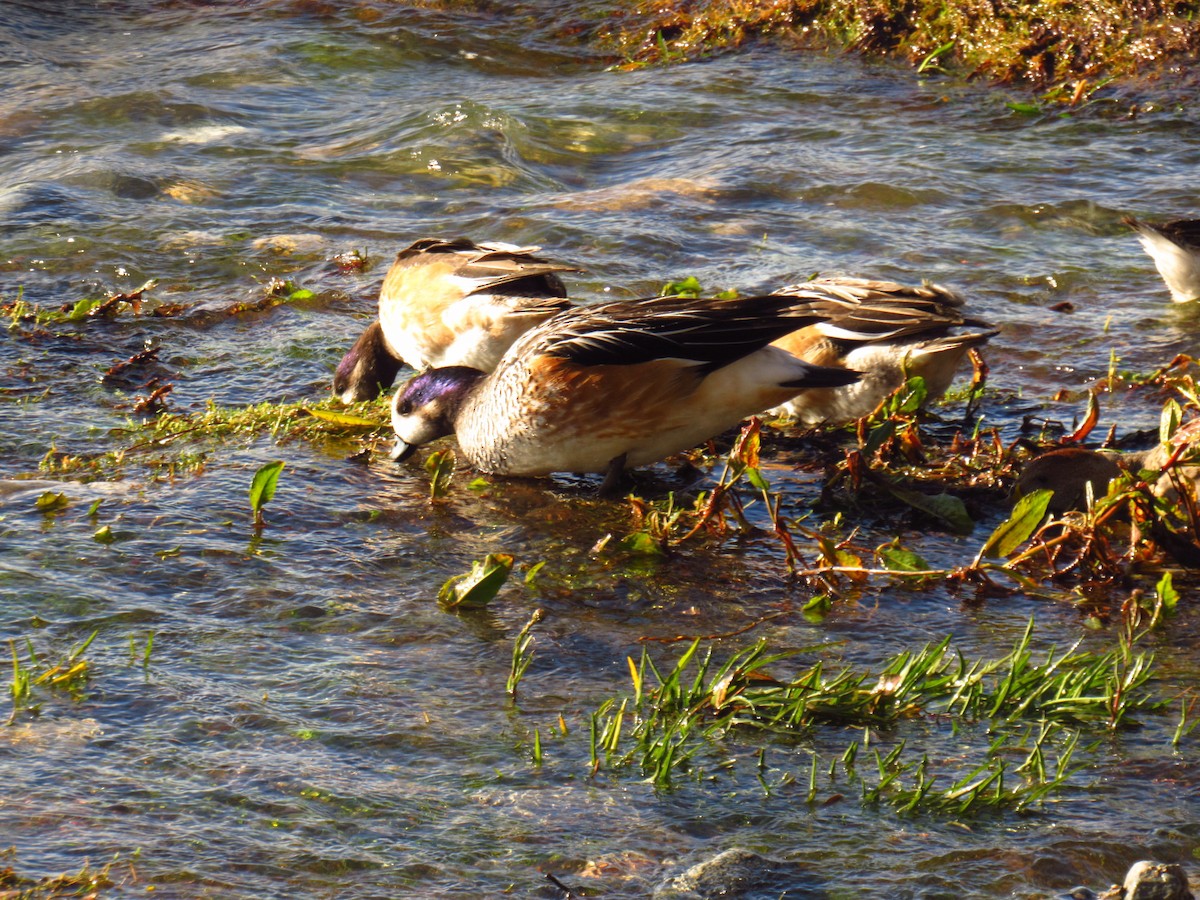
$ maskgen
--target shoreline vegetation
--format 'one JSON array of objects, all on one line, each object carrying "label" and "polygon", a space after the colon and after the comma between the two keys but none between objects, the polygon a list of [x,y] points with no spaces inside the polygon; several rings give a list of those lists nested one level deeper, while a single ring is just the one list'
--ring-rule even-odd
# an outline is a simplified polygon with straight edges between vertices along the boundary
[{"label": "shoreline vegetation", "polygon": [[765,41],[783,42],[802,49],[847,51],[902,60],[923,73],[934,71],[1005,85],[1021,85],[1041,93],[1044,99],[1074,105],[1109,83],[1166,94],[1193,93],[1200,80],[1194,70],[1200,51],[1200,2],[1193,0],[1051,0],[1032,4],[1015,0],[968,0],[952,3],[924,0],[763,0],[637,0],[600,14],[605,20],[581,29],[577,20],[571,30],[584,31],[598,48],[623,58],[620,68],[689,61]]}]

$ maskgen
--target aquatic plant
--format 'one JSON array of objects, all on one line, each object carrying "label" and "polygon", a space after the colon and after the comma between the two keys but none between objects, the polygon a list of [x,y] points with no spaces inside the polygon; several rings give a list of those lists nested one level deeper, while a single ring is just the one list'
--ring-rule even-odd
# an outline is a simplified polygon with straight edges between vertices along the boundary
[{"label": "aquatic plant", "polygon": [[263,508],[274,496],[280,474],[285,465],[284,461],[274,461],[265,464],[258,469],[253,477],[249,490],[249,500],[254,520],[254,526],[256,530],[260,530],[264,527]]},{"label": "aquatic plant", "polygon": [[[532,662],[533,656],[530,646],[533,640],[532,633],[533,627],[542,620],[544,614],[541,609],[536,609],[518,635],[514,642],[509,676],[506,682],[506,692],[510,697],[515,699],[518,687],[524,674]],[[540,756],[540,739],[538,754]]]},{"label": "aquatic plant", "polygon": [[473,562],[471,572],[453,576],[444,583],[438,593],[437,599],[440,606],[449,611],[457,611],[485,608],[495,597],[508,578],[514,562],[513,555],[502,553],[490,553],[484,560]]},{"label": "aquatic plant", "polygon": [[636,4],[620,9],[615,29],[607,19],[600,33],[625,59],[623,67],[678,62],[726,51],[769,35],[808,48],[846,47],[868,54],[896,56],[913,64],[921,74],[951,70],[996,81],[1029,84],[1042,92],[1018,112],[1080,108],[1109,80],[1154,72],[1174,60],[1188,60],[1200,49],[1200,10],[1194,0],[1176,4],[1149,3],[1136,6],[1112,0],[1082,5],[1064,0],[1030,5],[1009,2],[945,4],[878,0],[849,4],[820,0],[758,0],[717,0],[704,5]]},{"label": "aquatic plant", "polygon": [[760,469],[762,420],[754,416],[741,429],[723,460],[721,473],[711,490],[698,493],[690,507],[678,504],[672,492],[663,500],[647,500],[635,495],[628,497],[633,519],[634,531],[624,537],[620,543],[625,549],[644,554],[667,555],[673,546],[693,540],[702,534],[720,540],[731,534],[747,535],[759,531],[746,517],[749,506],[761,502],[771,522],[773,534],[785,549],[785,563],[791,571],[801,557],[791,533],[792,523],[780,513],[782,498],[774,492]]},{"label": "aquatic plant", "polygon": [[[711,649],[702,654],[697,640],[671,665],[661,670],[644,650],[639,662],[629,659],[632,695],[605,701],[590,717],[590,755],[593,771],[633,767],[662,788],[680,774],[696,767],[694,756],[729,736],[749,732],[802,737],[825,725],[893,730],[906,720],[948,720],[965,727],[984,726],[1001,735],[988,749],[985,759],[945,790],[934,791],[927,760],[901,763],[903,740],[886,756],[876,756],[879,780],[863,786],[863,802],[875,803],[885,797],[900,810],[966,813],[975,803],[1021,809],[1063,785],[1072,770],[1068,762],[1084,729],[1116,730],[1135,726],[1135,715],[1163,711],[1167,702],[1149,693],[1152,657],[1125,646],[1103,653],[1082,652],[1077,644],[1060,653],[1051,646],[1038,660],[1031,648],[1035,625],[1032,619],[1010,653],[998,659],[969,661],[950,648],[950,638],[893,656],[875,673],[846,666],[830,671],[822,661],[787,677],[775,673],[802,651],[770,652],[762,640],[718,663]],[[1005,758],[1030,737],[1019,726],[1028,720],[1039,724],[1039,736],[1017,771],[1025,776],[1021,785],[1004,789]],[[1054,735],[1062,745],[1053,776],[1048,775],[1043,749]],[[844,770],[851,773],[858,746],[852,744],[842,756]],[[901,789],[899,779],[907,773],[915,779],[911,788]]]},{"label": "aquatic plant", "polygon": [[140,654],[137,649],[135,637],[132,633],[129,637],[129,664],[134,665],[137,661],[139,654],[141,658],[141,665],[143,669],[148,669],[153,648],[155,632],[151,631],[147,634],[144,646]]},{"label": "aquatic plant", "polygon": [[[98,868],[87,859],[77,872],[37,878],[20,875],[13,866],[16,856],[15,848],[10,848],[0,850],[0,858],[5,864],[0,870],[0,896],[22,900],[28,899],[51,900],[57,898],[80,897],[95,898],[108,888],[118,888],[139,882],[133,861],[138,857],[137,851],[129,858],[122,859],[119,853]],[[140,889],[147,890],[152,889],[154,885],[145,885]]]},{"label": "aquatic plant", "polygon": [[85,474],[94,477],[114,477],[135,466],[154,472],[176,473],[202,469],[211,450],[225,446],[229,438],[241,438],[247,446],[264,434],[280,445],[292,441],[354,443],[356,452],[367,452],[388,435],[385,404],[372,402],[358,405],[353,413],[342,411],[343,404],[331,397],[320,401],[270,402],[235,408],[218,406],[210,401],[200,412],[162,411],[145,421],[130,421],[110,432],[113,448],[98,454],[71,454],[52,446],[40,463],[40,472],[55,475]]},{"label": "aquatic plant", "polygon": [[153,289],[157,284],[158,279],[150,279],[135,289],[128,291],[112,291],[101,297],[86,297],[63,304],[55,309],[45,309],[24,299],[23,290],[11,301],[0,301],[0,311],[9,317],[9,330],[14,331],[24,325],[32,325],[38,328],[56,324],[78,323],[87,319],[112,318],[126,311],[141,313],[144,294]]},{"label": "aquatic plant", "polygon": [[89,678],[91,667],[83,655],[99,632],[94,630],[89,637],[73,647],[59,663],[50,663],[37,653],[31,640],[25,639],[25,659],[21,658],[17,641],[9,640],[13,672],[10,690],[13,705],[7,724],[12,724],[23,709],[36,715],[40,710],[37,688],[52,691],[60,691],[75,699],[79,699]]},{"label": "aquatic plant", "polygon": [[425,459],[424,467],[430,478],[430,498],[435,499],[443,498],[448,495],[450,484],[456,467],[456,456],[453,450],[447,449],[432,451]]}]

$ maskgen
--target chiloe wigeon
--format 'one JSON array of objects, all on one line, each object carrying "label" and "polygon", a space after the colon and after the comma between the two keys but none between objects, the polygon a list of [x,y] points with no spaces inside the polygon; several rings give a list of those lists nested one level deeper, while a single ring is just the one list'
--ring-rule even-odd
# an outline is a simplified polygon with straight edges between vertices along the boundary
[{"label": "chiloe wigeon", "polygon": [[420,445],[455,433],[462,453],[473,466],[486,473],[529,476],[559,472],[604,473],[601,494],[613,494],[622,484],[626,469],[648,464],[693,447],[806,388],[845,385],[859,378],[855,371],[814,366],[769,343],[786,333],[843,311],[845,305],[822,292],[798,290],[794,293],[721,300],[669,297],[617,302],[566,311],[520,337],[491,374],[467,367],[433,368],[398,388],[392,403],[392,422],[397,438],[393,459],[404,460]]},{"label": "chiloe wigeon", "polygon": [[1049,450],[1029,460],[1023,467],[1014,485],[1013,496],[1019,498],[1041,489],[1050,489],[1053,493],[1047,509],[1058,516],[1070,510],[1083,510],[1087,508],[1089,495],[1094,501],[1104,497],[1108,492],[1110,482],[1122,474],[1119,455],[1071,446]]},{"label": "chiloe wigeon", "polygon": [[440,366],[468,366],[490,372],[504,353],[522,333],[570,306],[559,272],[578,271],[577,267],[537,257],[538,247],[523,247],[502,243],[477,243],[465,238],[450,240],[425,237],[399,252],[379,291],[378,318],[367,328],[337,366],[333,391],[346,403],[372,399],[391,386],[404,363],[417,370]]},{"label": "chiloe wigeon", "polygon": [[946,288],[931,284],[915,287],[892,282],[832,276],[777,290],[778,295],[818,291],[847,302],[845,311],[825,321],[816,322],[776,340],[774,345],[816,365],[848,368],[861,372],[859,381],[840,387],[807,390],[770,411],[775,415],[791,417],[806,425],[841,424],[866,416],[910,377],[922,376],[927,390],[927,404],[943,396],[968,350],[983,345],[999,331],[989,323],[962,313],[963,298]]},{"label": "chiloe wigeon", "polygon": [[1135,231],[1144,249],[1152,258],[1171,295],[1173,301],[1179,303],[1200,299],[1200,219],[1171,221],[1160,224],[1153,224],[1130,217],[1126,217],[1121,221]]},{"label": "chiloe wigeon", "polygon": [[1150,487],[1152,494],[1174,503],[1181,502],[1181,489],[1188,503],[1195,503],[1200,497],[1200,418],[1194,418],[1182,424],[1168,439],[1145,451],[1105,452],[1073,447],[1059,448],[1042,453],[1025,464],[1014,486],[1014,496],[1020,497],[1037,489],[1046,488],[1053,490],[1054,495],[1048,508],[1055,513],[1085,509],[1087,493],[1098,499],[1108,492],[1110,481],[1124,472],[1149,472],[1153,477]]}]

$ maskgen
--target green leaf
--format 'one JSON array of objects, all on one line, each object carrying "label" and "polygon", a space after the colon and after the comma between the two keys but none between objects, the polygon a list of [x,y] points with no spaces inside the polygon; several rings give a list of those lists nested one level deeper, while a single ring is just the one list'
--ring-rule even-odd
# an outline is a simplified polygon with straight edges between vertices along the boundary
[{"label": "green leaf", "polygon": [[347,429],[356,430],[368,429],[373,430],[382,427],[380,423],[361,417],[322,410],[303,408],[304,412],[316,418]]},{"label": "green leaf", "polygon": [[1049,489],[1040,489],[1025,495],[1016,503],[1010,516],[997,527],[985,543],[980,552],[981,557],[997,558],[1009,556],[1035,532],[1045,518],[1048,505],[1054,492]]},{"label": "green leaf", "polygon": [[965,505],[961,499],[955,495],[943,493],[931,496],[923,495],[923,510],[939,519],[954,533],[962,535],[969,534],[974,530],[975,524],[968,513]]},{"label": "green leaf", "polygon": [[908,379],[903,390],[899,395],[898,413],[910,415],[916,413],[924,404],[928,395],[928,389],[923,376],[914,376]]},{"label": "green leaf", "polygon": [[748,467],[744,473],[749,483],[756,489],[762,492],[769,492],[771,488],[769,483],[763,475],[758,467]]},{"label": "green leaf", "polygon": [[620,547],[634,553],[650,556],[661,556],[665,555],[659,541],[643,530],[629,534],[620,541]]},{"label": "green leaf", "polygon": [[541,569],[546,565],[547,560],[543,560],[530,567],[526,573],[524,580],[526,584],[534,584],[536,578]]},{"label": "green leaf", "polygon": [[862,449],[863,456],[871,457],[886,441],[894,435],[897,429],[897,422],[889,418],[872,428]]},{"label": "green leaf", "polygon": [[1163,610],[1168,614],[1172,614],[1176,609],[1179,598],[1179,594],[1173,586],[1172,579],[1172,575],[1170,571],[1165,571],[1162,576],[1156,587],[1156,594],[1160,601]]},{"label": "green leaf", "polygon": [[1160,443],[1166,444],[1179,428],[1182,420],[1182,411],[1178,403],[1172,399],[1165,404],[1160,415],[1159,438]]},{"label": "green leaf", "polygon": [[1005,106],[1014,111],[1026,115],[1041,115],[1042,109],[1037,103],[1021,102],[1008,102]]},{"label": "green leaf", "polygon": [[956,43],[956,39],[952,39],[926,55],[920,64],[917,69],[917,74],[921,74],[930,69],[941,69],[936,61],[942,55],[953,49]]},{"label": "green leaf", "polygon": [[802,608],[802,612],[807,620],[816,622],[824,618],[831,611],[833,604],[833,600],[828,594],[818,594],[810,599]]},{"label": "green leaf", "polygon": [[87,317],[103,301],[99,298],[85,298],[76,302],[71,310],[67,315],[67,319],[72,322],[79,321]]},{"label": "green leaf", "polygon": [[887,485],[887,489],[898,499],[912,507],[938,520],[950,530],[961,535],[969,534],[974,528],[975,523],[970,517],[961,499],[951,494],[928,495],[893,485]]},{"label": "green leaf", "polygon": [[469,609],[483,609],[492,601],[509,576],[515,558],[509,554],[498,553],[487,555],[483,561],[473,563],[471,572],[464,575],[453,576],[444,583],[438,594],[438,603],[448,610]]},{"label": "green leaf", "polygon": [[100,528],[94,533],[93,538],[96,541],[103,544],[111,544],[117,539],[110,526],[106,525]]},{"label": "green leaf", "polygon": [[430,477],[430,496],[435,499],[446,496],[449,490],[449,486],[455,469],[456,457],[453,450],[447,449],[433,452],[426,458],[424,466]]},{"label": "green leaf", "polygon": [[702,292],[701,284],[695,276],[689,276],[681,280],[665,284],[662,288],[660,294],[662,296],[683,296],[695,298],[700,296]]},{"label": "green leaf", "polygon": [[932,568],[919,554],[895,545],[885,545],[877,550],[885,568],[894,571],[903,572],[922,571],[928,571]]},{"label": "green leaf", "polygon": [[274,496],[280,473],[286,463],[282,461],[275,461],[266,464],[257,470],[253,478],[249,492],[249,497],[251,508],[254,514],[256,524],[260,524],[262,520],[262,509]]},{"label": "green leaf", "polygon": [[310,299],[316,295],[312,290],[301,288],[303,289],[298,289],[289,294],[287,300],[292,301],[305,300]]},{"label": "green leaf", "polygon": [[43,512],[50,512],[60,510],[66,508],[69,504],[69,500],[65,494],[48,491],[40,495],[35,502],[35,508]]}]

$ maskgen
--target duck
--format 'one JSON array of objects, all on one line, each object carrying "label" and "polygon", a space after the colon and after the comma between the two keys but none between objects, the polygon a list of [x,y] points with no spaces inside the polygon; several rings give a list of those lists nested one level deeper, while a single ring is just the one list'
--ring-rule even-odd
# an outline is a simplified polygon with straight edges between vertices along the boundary
[{"label": "duck", "polygon": [[1127,216],[1121,221],[1135,231],[1144,249],[1152,258],[1171,295],[1173,302],[1184,303],[1200,299],[1200,219],[1181,219],[1155,224]]},{"label": "duck", "polygon": [[[1129,539],[1135,547],[1147,538],[1186,568],[1200,568],[1200,540],[1195,532],[1195,511],[1200,500],[1200,416],[1180,425],[1168,439],[1142,451],[1105,452],[1077,447],[1059,448],[1042,453],[1025,464],[1014,486],[1013,495],[1017,499],[1039,488],[1053,491],[1046,509],[1058,518],[1070,512],[1088,510],[1089,504],[1123,489],[1120,485],[1137,486],[1143,476],[1150,495],[1158,499],[1153,510],[1134,495],[1119,495],[1109,501],[1118,520],[1130,524]],[[1112,481],[1119,476],[1126,476],[1115,488]]]},{"label": "duck", "polygon": [[1200,500],[1200,416],[1180,424],[1170,437],[1147,450],[1114,452],[1075,447],[1056,448],[1039,454],[1024,465],[1014,485],[1013,495],[1018,498],[1042,487],[1054,491],[1048,509],[1057,514],[1087,508],[1087,497],[1102,498],[1109,492],[1111,480],[1125,473],[1150,473],[1152,477],[1148,484],[1152,494],[1173,504],[1184,500],[1192,504]]},{"label": "duck", "polygon": [[492,372],[460,366],[434,368],[419,374],[395,391],[390,416],[397,441],[391,458],[403,462],[420,446],[454,433],[462,454],[475,469],[495,475],[540,476],[560,472],[604,474],[600,495],[613,496],[628,482],[627,471],[689,449],[805,389],[835,387],[857,381],[858,371],[813,365],[770,343],[786,333],[843,312],[847,304],[820,291],[798,289],[795,293],[758,295],[729,300],[672,296],[619,301],[564,311],[520,336]]},{"label": "duck", "polygon": [[525,331],[572,306],[559,273],[581,271],[575,266],[538,257],[539,247],[496,242],[477,243],[469,239],[425,237],[399,252],[385,277],[379,295],[377,319],[366,328],[337,366],[333,381],[334,393],[346,404],[374,399],[392,386],[404,364],[416,370],[444,366],[467,366],[490,372],[513,342]]},{"label": "duck", "polygon": [[1052,491],[1047,507],[1048,511],[1056,515],[1088,509],[1089,497],[1093,501],[1103,498],[1108,492],[1111,481],[1123,473],[1121,456],[1077,446],[1055,448],[1041,453],[1024,464],[1013,487],[1013,497],[1018,499],[1043,488]]},{"label": "duck", "polygon": [[774,341],[773,345],[813,364],[853,369],[863,373],[860,379],[844,386],[806,390],[769,411],[771,415],[795,420],[806,426],[841,425],[869,415],[886,398],[913,376],[922,376],[926,389],[925,404],[943,397],[968,351],[982,346],[1000,330],[984,320],[963,314],[963,296],[935,283],[916,286],[857,277],[835,275],[781,288],[774,292],[785,296],[815,290],[845,302],[845,313],[804,326]]}]

